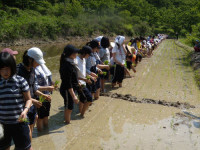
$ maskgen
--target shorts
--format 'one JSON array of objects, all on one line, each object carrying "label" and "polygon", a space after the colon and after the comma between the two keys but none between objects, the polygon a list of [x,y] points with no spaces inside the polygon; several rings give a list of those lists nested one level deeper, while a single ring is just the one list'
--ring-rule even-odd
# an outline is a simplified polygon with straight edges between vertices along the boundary
[{"label": "shorts", "polygon": [[14,142],[15,146],[15,150],[25,150],[30,149],[31,145],[31,142],[29,134],[30,131],[29,130],[28,124],[24,123],[19,123],[15,124],[5,124],[3,125],[4,129],[4,136],[1,140],[0,138],[0,150],[4,150],[11,146],[12,139]]},{"label": "shorts", "polygon": [[97,79],[97,83],[96,81],[95,86],[96,90],[97,90],[101,87],[100,78],[99,76]]},{"label": "shorts", "polygon": [[38,114],[38,118],[41,119],[42,119],[49,116],[50,112],[51,103],[49,102],[43,102],[42,105],[43,106],[37,109]]},{"label": "shorts", "polygon": [[[88,102],[92,102],[92,97],[91,93],[87,87],[84,87],[82,90],[86,98],[87,103]],[[80,99],[80,101],[83,103],[85,103],[84,98],[83,100],[81,96]]]},{"label": "shorts", "polygon": [[73,110],[74,106],[74,102],[73,99],[70,94],[67,90],[60,90],[60,93],[64,100],[64,105],[65,109]]},{"label": "shorts", "polygon": [[35,121],[37,114],[37,110],[35,106],[33,105],[32,105],[29,110],[27,114],[27,116],[29,120],[29,125],[33,125],[35,122]]},{"label": "shorts", "polygon": [[100,75],[100,78],[103,79],[108,80],[109,78],[109,70],[105,69],[102,69],[103,72],[106,72],[106,75]]},{"label": "shorts", "polygon": [[114,73],[115,67],[113,65],[110,69],[110,74],[113,75],[114,75]]},{"label": "shorts", "polygon": [[132,62],[130,61],[126,61],[127,69],[131,70],[132,68]]}]

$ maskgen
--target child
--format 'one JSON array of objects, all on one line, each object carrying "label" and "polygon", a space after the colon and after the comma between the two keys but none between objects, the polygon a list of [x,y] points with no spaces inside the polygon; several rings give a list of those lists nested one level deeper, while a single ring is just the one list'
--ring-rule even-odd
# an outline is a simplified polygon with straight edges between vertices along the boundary
[{"label": "child", "polygon": [[81,84],[82,90],[84,94],[86,97],[87,101],[85,103],[84,100],[85,98],[84,97],[80,97],[79,109],[82,117],[84,117],[85,112],[91,104],[92,102],[92,96],[89,90],[86,86],[86,82],[88,84],[92,84],[91,80],[90,79],[96,80],[91,76],[86,74],[86,62],[85,58],[86,59],[91,55],[92,51],[92,49],[88,46],[84,46],[79,52],[79,54],[76,59],[77,60],[78,68],[79,68],[78,75],[79,83]]},{"label": "child", "polygon": [[[48,88],[45,90],[44,88],[43,94],[50,95],[50,92],[47,90],[51,89],[50,90],[54,88],[52,85],[51,75],[52,75],[50,71],[46,66],[44,63],[36,67],[35,72],[38,84],[40,86],[39,90],[40,90],[45,87]],[[48,118],[50,111],[51,103],[48,101],[44,101],[46,102],[42,102],[42,106],[39,108],[37,110],[38,115],[37,126],[38,131],[39,131],[43,130],[43,128],[48,126]],[[38,48],[36,47],[32,47],[34,48],[28,49],[37,53],[41,53],[42,54],[42,51]],[[43,59],[43,55],[40,56],[42,56],[41,58]],[[32,57],[34,57],[33,55]]]},{"label": "child", "polygon": [[88,89],[90,89],[90,93],[91,92],[93,97],[95,100],[99,99],[100,93],[100,76],[99,78],[98,73],[99,73],[103,72],[97,67],[97,63],[99,60],[99,56],[97,55],[97,51],[101,48],[99,43],[98,40],[93,40],[89,42],[88,41],[87,46],[91,47],[92,51],[91,55],[86,60],[86,68],[87,74],[91,75],[91,76],[96,78],[97,80],[95,83],[94,81],[92,85],[87,85]]},{"label": "child", "polygon": [[1,51],[2,52],[6,52],[12,55],[16,61],[16,56],[14,56],[18,54],[18,51],[13,51],[13,50],[9,48],[6,48]]},{"label": "child", "polygon": [[[103,62],[104,65],[109,65],[110,63],[110,52],[108,48],[109,48],[110,44],[110,42],[108,38],[106,37],[102,37],[101,42],[101,49],[99,51],[99,55],[101,62]],[[105,92],[104,86],[105,82],[105,81],[109,79],[109,75],[110,73],[108,69],[107,67],[107,69],[103,69],[101,70],[107,74],[105,75],[101,75],[101,92]]]},{"label": "child", "polygon": [[65,110],[64,114],[65,116],[65,121],[68,125],[70,123],[71,119],[71,114],[74,107],[74,103],[78,105],[79,101],[76,94],[78,92],[79,88],[78,78],[77,71],[77,65],[74,60],[75,60],[79,51],[78,49],[71,45],[67,45],[64,49],[64,50],[61,56],[60,63],[60,70],[61,83],[60,92],[64,100]]},{"label": "child", "polygon": [[10,149],[11,144],[11,140],[13,140],[15,145],[15,149],[24,149],[31,150],[31,141],[29,135],[29,129],[28,125],[24,122],[26,120],[26,116],[30,108],[32,103],[29,86],[27,82],[24,78],[17,75],[16,74],[16,64],[15,60],[13,56],[6,52],[2,52],[4,53],[0,53],[0,93],[1,97],[0,106],[0,123],[3,124],[4,130],[4,136],[0,141],[0,149]]},{"label": "child", "polygon": [[[25,51],[23,57],[23,63],[18,64],[17,67],[17,73],[18,75],[23,77],[28,83],[29,84],[32,101],[34,105],[32,105],[28,113],[29,122],[30,132],[30,136],[32,139],[32,134],[35,123],[37,119],[37,112],[36,107],[39,108],[42,106],[42,103],[37,100],[36,101],[37,96],[43,96],[46,100],[51,101],[51,97],[40,92],[39,89],[42,90],[44,90],[48,88],[49,87],[44,88],[39,86],[37,80],[35,72],[35,68],[41,64],[45,63],[45,62],[41,56],[43,55],[42,53],[38,53],[35,51],[30,49],[30,50]],[[53,90],[53,89],[54,88],[50,89]]]},{"label": "child", "polygon": [[123,36],[117,36],[115,40],[115,46],[112,51],[113,55],[113,59],[116,65],[114,72],[114,74],[112,82],[112,86],[113,88],[116,84],[117,82],[119,85],[119,87],[122,87],[122,83],[124,78],[124,73],[125,69],[124,67],[126,59],[126,55],[127,51],[126,51],[124,43],[125,39],[125,37]]}]

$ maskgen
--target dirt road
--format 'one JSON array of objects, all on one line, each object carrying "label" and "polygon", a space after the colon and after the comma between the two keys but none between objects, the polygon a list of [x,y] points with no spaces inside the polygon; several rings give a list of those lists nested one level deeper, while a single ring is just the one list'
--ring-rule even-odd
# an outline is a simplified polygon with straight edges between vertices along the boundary
[{"label": "dirt road", "polygon": [[85,119],[81,119],[77,111],[73,112],[73,119],[71,125],[65,125],[63,121],[63,101],[58,92],[53,93],[52,107],[49,126],[49,130],[39,134],[34,129],[33,146],[34,150],[166,150],[200,150],[200,92],[195,83],[192,70],[184,61],[184,50],[176,46],[174,40],[165,40],[159,47],[151,58],[146,58],[138,65],[136,74],[134,74],[134,78],[128,78],[124,80],[123,88],[119,89],[115,89],[109,92],[123,94],[130,94],[139,99],[147,98],[154,100],[164,100],[170,102],[175,102],[188,103],[195,106],[197,108],[189,109],[182,109],[154,104],[136,103],[108,97],[102,97],[92,105],[86,115]]}]

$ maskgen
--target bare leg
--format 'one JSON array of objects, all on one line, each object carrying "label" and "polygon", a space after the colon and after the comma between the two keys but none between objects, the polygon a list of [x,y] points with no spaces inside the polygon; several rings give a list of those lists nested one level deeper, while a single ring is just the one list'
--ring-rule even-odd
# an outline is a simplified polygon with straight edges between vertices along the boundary
[{"label": "bare leg", "polygon": [[81,101],[79,104],[79,112],[81,113],[83,109],[84,105]]},{"label": "bare leg", "polygon": [[131,76],[127,68],[125,68],[125,74],[128,74],[129,76],[130,78]]},{"label": "bare leg", "polygon": [[132,66],[132,69],[135,74],[136,72],[136,68],[135,70],[134,66]]},{"label": "bare leg", "polygon": [[100,87],[96,92],[94,96],[96,100],[98,100],[100,95]]},{"label": "bare leg", "polygon": [[122,87],[122,83],[119,83],[119,87]]},{"label": "bare leg", "polygon": [[72,110],[66,109],[64,113],[66,114],[64,114],[65,118],[65,122],[68,124],[69,124],[71,120],[71,116]]},{"label": "bare leg", "polygon": [[89,106],[90,104],[91,106],[91,102],[86,102],[88,103],[85,103],[81,112],[81,116],[84,117],[84,115]]},{"label": "bare leg", "polygon": [[5,150],[10,150],[10,147],[9,147]]},{"label": "bare leg", "polygon": [[104,92],[104,88],[105,80],[103,79],[101,79],[101,92]]},{"label": "bare leg", "polygon": [[46,118],[43,118],[43,123],[44,127],[48,127],[48,117],[44,117]]},{"label": "bare leg", "polygon": [[29,125],[30,135],[30,139],[32,142],[32,137],[33,129],[35,124],[31,124],[33,125]]},{"label": "bare leg", "polygon": [[43,119],[38,119],[37,122],[37,129],[38,131],[42,131],[43,129]]}]

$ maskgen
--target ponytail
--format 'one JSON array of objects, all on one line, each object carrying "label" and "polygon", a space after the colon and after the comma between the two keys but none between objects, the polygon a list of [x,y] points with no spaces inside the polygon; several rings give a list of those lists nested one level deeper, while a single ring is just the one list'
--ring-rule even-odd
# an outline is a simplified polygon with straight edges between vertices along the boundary
[{"label": "ponytail", "polygon": [[64,65],[64,60],[66,56],[65,55],[64,53],[61,54],[60,63],[60,68],[61,70],[63,63]]},{"label": "ponytail", "polygon": [[23,55],[23,64],[28,67],[31,67],[33,65],[34,59],[30,57],[27,55],[28,51],[29,50],[26,50]]}]

